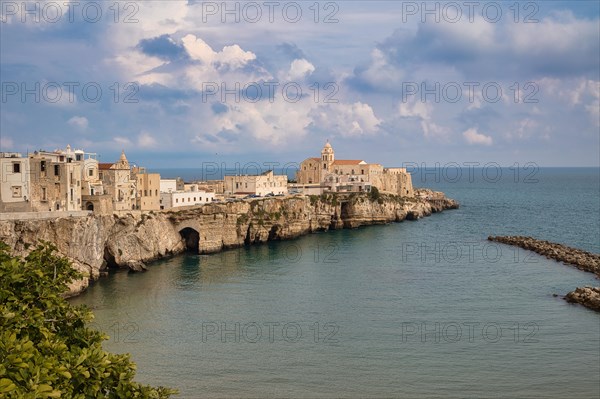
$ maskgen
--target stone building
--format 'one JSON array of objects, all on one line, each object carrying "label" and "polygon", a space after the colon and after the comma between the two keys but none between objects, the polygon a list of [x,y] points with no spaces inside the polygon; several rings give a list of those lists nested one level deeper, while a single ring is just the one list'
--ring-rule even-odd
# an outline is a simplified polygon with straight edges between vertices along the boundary
[{"label": "stone building", "polygon": [[240,195],[253,195],[264,196],[268,194],[280,195],[284,195],[288,194],[287,185],[288,180],[286,175],[274,175],[273,171],[270,170],[259,175],[233,175],[224,177],[224,193],[227,195],[231,195],[235,194]]},{"label": "stone building", "polygon": [[136,180],[132,178],[132,174],[130,166],[125,154],[123,150],[119,160],[115,164],[107,163],[99,163],[99,177],[102,181],[105,193],[111,195],[113,206],[113,210],[116,211],[136,210]]},{"label": "stone building", "polygon": [[30,193],[30,175],[28,158],[24,157],[19,153],[14,153],[2,152],[0,155],[0,175],[1,180],[0,189],[0,212],[25,212],[31,210]]},{"label": "stone building", "polygon": [[136,197],[136,208],[143,211],[160,210],[160,195],[161,183],[160,174],[154,173],[147,173],[146,168],[134,167],[132,171],[136,181],[137,194]]},{"label": "stone building", "polygon": [[370,191],[371,187],[375,187],[381,191],[409,197],[414,196],[411,177],[405,168],[385,168],[379,164],[370,164],[362,160],[336,160],[334,150],[328,141],[321,152],[321,158],[308,158],[302,162],[296,176],[298,185],[308,187],[314,186],[327,187],[326,191],[345,192],[351,192]]},{"label": "stone building", "polygon": [[53,152],[41,151],[36,151],[28,155],[30,176],[30,195],[32,211],[77,211],[82,209],[81,187],[82,169],[81,154],[72,151],[68,144],[65,150],[57,150]]}]

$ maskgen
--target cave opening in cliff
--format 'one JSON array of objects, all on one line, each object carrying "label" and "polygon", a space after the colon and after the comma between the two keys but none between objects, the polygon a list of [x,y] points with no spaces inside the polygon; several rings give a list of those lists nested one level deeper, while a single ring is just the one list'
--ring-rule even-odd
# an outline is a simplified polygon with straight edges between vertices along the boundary
[{"label": "cave opening in cliff", "polygon": [[107,246],[105,246],[103,260],[104,258],[104,264],[102,268],[103,270],[112,269],[116,269],[120,267],[117,263],[114,255]]},{"label": "cave opening in cliff", "polygon": [[200,237],[199,232],[192,228],[186,227],[179,232],[181,236],[184,241],[186,248],[186,250],[195,253],[199,253],[199,243]]}]

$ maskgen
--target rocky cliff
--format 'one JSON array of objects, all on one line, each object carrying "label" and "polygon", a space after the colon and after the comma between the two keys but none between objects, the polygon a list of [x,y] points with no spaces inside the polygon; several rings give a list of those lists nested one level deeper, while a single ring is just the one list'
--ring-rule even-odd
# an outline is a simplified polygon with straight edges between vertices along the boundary
[{"label": "rocky cliff", "polygon": [[213,253],[229,248],[275,240],[289,239],[313,232],[416,219],[444,210],[459,207],[455,201],[437,196],[436,200],[405,199],[390,195],[372,196],[365,194],[340,195],[329,194],[318,196],[300,196],[284,198],[272,198],[205,205],[184,210],[101,216],[74,217],[37,220],[0,220],[0,239],[8,244],[16,254],[24,254],[41,239],[56,244],[59,252],[72,260],[74,268],[84,273],[84,279],[73,284],[70,294],[75,295],[87,287],[90,279],[95,280],[110,267],[128,268],[132,270],[143,270],[147,262],[182,252],[187,249],[205,253]]}]

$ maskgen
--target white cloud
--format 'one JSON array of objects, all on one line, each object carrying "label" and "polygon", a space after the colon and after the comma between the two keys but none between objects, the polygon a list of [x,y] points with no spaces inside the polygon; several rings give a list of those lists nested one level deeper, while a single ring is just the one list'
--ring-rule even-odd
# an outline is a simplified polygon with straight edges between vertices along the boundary
[{"label": "white cloud", "polygon": [[291,81],[299,79],[302,79],[311,74],[315,71],[314,65],[305,59],[296,59],[291,63],[289,71],[287,75],[287,80]]},{"label": "white cloud", "polygon": [[381,120],[377,118],[371,106],[368,104],[360,102],[356,102],[352,104],[343,103],[331,104],[314,109],[311,113],[314,124],[318,127],[341,136],[357,136],[374,134],[378,132]]},{"label": "white cloud", "polygon": [[489,146],[493,144],[492,138],[483,134],[479,133],[476,128],[470,128],[463,132],[463,136],[468,144],[475,145],[482,145]]},{"label": "white cloud", "polygon": [[89,124],[89,122],[87,118],[83,116],[74,116],[68,120],[67,123],[72,126],[82,131],[84,131],[88,128]]},{"label": "white cloud", "polygon": [[447,128],[434,122],[431,115],[434,107],[428,103],[415,99],[412,103],[402,102],[399,105],[399,113],[401,117],[410,118],[416,118],[420,120],[420,124],[423,134],[427,138],[440,138],[446,136],[449,132]]},{"label": "white cloud", "polygon": [[148,132],[142,131],[138,137],[138,146],[139,146],[143,148],[150,148],[156,146],[157,142],[155,138],[151,136]]},{"label": "white cloud", "polygon": [[119,145],[126,147],[128,147],[132,144],[130,140],[129,139],[125,137],[120,137],[118,136],[113,138],[114,142]]},{"label": "white cloud", "polygon": [[224,64],[235,69],[238,69],[243,67],[249,62],[256,59],[256,55],[249,51],[244,51],[239,45],[235,44],[230,46],[226,46],[219,52],[214,51],[206,42],[192,34],[189,34],[182,38],[182,42],[186,50],[191,58],[209,64]]},{"label": "white cloud", "polygon": [[11,138],[4,135],[0,136],[0,150],[3,151],[9,151],[13,148],[14,144],[13,140]]}]

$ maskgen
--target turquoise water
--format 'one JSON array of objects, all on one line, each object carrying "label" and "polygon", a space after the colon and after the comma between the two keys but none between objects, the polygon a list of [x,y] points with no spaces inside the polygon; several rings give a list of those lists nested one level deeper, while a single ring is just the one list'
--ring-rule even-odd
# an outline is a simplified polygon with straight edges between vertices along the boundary
[{"label": "turquoise water", "polygon": [[184,255],[155,263],[143,274],[115,273],[93,285],[86,293],[72,301],[91,305],[97,317],[95,324],[112,336],[104,347],[115,352],[130,352],[138,365],[138,381],[180,388],[181,397],[392,397],[597,398],[600,394],[600,315],[579,306],[569,305],[559,297],[578,286],[599,284],[593,276],[516,248],[487,242],[487,235],[526,234],[600,252],[600,176],[597,169],[540,169],[536,174],[537,182],[526,183],[507,174],[497,182],[481,179],[456,181],[414,178],[415,185],[438,188],[460,201],[461,209],[437,214],[419,221],[315,234],[295,240],[232,250],[210,256]]}]

